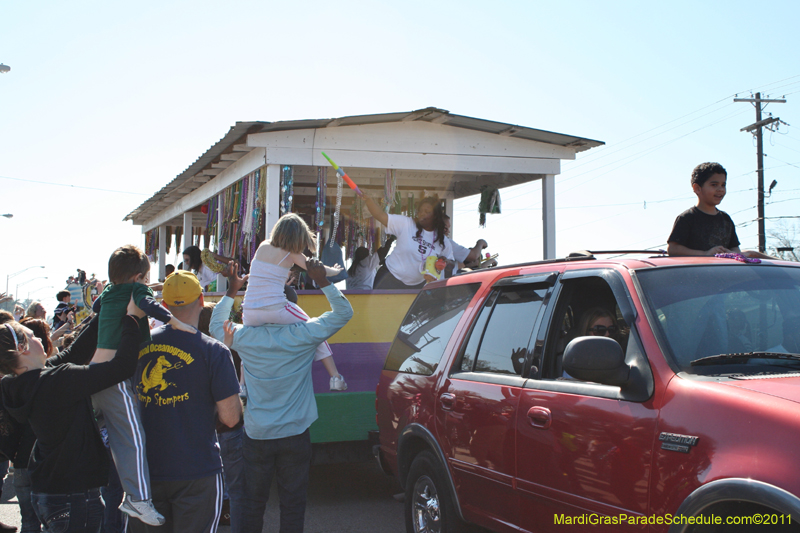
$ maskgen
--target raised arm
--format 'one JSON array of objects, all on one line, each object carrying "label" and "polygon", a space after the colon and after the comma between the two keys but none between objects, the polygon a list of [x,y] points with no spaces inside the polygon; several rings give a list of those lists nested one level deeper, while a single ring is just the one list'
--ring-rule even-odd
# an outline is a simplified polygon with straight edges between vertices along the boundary
[{"label": "raised arm", "polygon": [[123,326],[120,343],[114,358],[109,361],[88,365],[62,365],[58,370],[61,377],[58,383],[61,389],[60,393],[75,397],[83,397],[93,394],[129,378],[134,374],[138,360],[140,331],[136,316],[126,315],[122,318]]},{"label": "raised arm", "polygon": [[323,265],[318,261],[311,259],[309,263],[308,273],[311,278],[323,292],[331,305],[331,311],[325,313],[318,318],[314,318],[303,324],[306,336],[316,342],[322,342],[334,334],[346,324],[353,317],[353,309],[349,302],[334,285],[332,285],[325,275]]},{"label": "raised arm", "polygon": [[47,360],[47,366],[56,366],[63,363],[86,364],[90,361],[96,350],[98,330],[99,315],[95,315],[91,320],[86,328],[78,335],[73,343],[69,347]]},{"label": "raised arm", "polygon": [[465,264],[475,261],[480,259],[482,250],[489,246],[484,239],[479,239],[474,247],[470,249],[470,251],[467,257],[464,261]]},{"label": "raised arm", "polygon": [[373,198],[367,195],[362,193],[361,198],[364,199],[366,205],[371,215],[379,222],[385,227],[388,226],[388,214],[384,212]]},{"label": "raised arm", "polygon": [[[301,253],[296,254],[290,254],[290,257],[294,263],[302,269],[307,270],[307,261],[310,259],[306,257]],[[340,273],[344,268],[337,264],[332,267],[324,266],[326,272],[326,276],[335,276]]]},{"label": "raised arm", "polygon": [[[239,264],[231,260],[223,273],[226,277],[228,281],[228,288],[225,297],[222,298],[214,308],[209,324],[209,331],[212,337],[224,343],[225,335],[224,323],[229,317],[234,300],[245,281],[247,276],[243,278],[238,275]],[[229,349],[235,344],[235,334],[234,340]]]}]

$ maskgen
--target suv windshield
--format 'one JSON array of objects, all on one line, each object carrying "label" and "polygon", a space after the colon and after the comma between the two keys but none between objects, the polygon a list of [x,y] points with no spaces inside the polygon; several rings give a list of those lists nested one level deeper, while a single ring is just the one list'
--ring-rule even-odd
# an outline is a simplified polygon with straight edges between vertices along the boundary
[{"label": "suv windshield", "polygon": [[[800,268],[761,264],[757,265],[729,265],[709,266],[701,265],[671,268],[639,270],[637,274],[647,303],[667,345],[664,350],[681,371],[697,374],[716,374],[799,371],[800,363],[797,359],[772,357],[760,352],[800,354]],[[720,358],[693,365],[692,361],[713,356],[735,353],[753,354],[749,357]]]}]

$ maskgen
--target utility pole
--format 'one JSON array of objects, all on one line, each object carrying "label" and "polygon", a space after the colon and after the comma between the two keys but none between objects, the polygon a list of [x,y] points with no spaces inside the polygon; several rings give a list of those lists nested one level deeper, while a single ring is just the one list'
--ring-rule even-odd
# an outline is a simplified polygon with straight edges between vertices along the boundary
[{"label": "utility pole", "polygon": [[749,102],[754,104],[756,111],[756,122],[750,125],[740,129],[740,131],[744,131],[755,132],[757,143],[757,169],[758,181],[757,185],[758,193],[757,213],[758,223],[758,251],[766,254],[765,216],[764,209],[764,182],[763,145],[762,128],[780,120],[779,118],[770,118],[762,121],[762,103],[785,103],[786,99],[762,99],[759,91],[754,98],[734,98],[734,102]]}]

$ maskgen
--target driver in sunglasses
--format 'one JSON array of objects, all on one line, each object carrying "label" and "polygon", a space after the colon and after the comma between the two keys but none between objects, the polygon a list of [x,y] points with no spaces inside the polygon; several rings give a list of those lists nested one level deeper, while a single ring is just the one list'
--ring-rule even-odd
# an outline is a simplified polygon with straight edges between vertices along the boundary
[{"label": "driver in sunglasses", "polygon": [[[610,338],[619,343],[618,333],[620,333],[620,328],[614,315],[607,310],[601,307],[595,307],[589,309],[584,313],[580,322],[578,330],[581,336],[605,336]],[[574,378],[564,371],[562,377],[557,379],[573,380]]]},{"label": "driver in sunglasses", "polygon": [[619,329],[616,318],[612,313],[605,309],[600,307],[596,307],[590,309],[584,314],[579,331],[585,336],[606,336],[618,341],[617,336]]}]

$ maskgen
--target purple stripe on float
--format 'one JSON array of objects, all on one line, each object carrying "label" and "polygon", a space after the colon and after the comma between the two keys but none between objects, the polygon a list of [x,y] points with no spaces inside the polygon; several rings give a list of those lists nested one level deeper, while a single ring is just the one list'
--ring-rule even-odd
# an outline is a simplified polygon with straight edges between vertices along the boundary
[{"label": "purple stripe on float", "polygon": [[[391,343],[342,343],[330,344],[333,351],[333,357],[339,372],[346,380],[348,387],[347,392],[374,392],[386,359]],[[312,376],[315,393],[331,393],[329,385],[330,376],[321,362],[315,361],[312,365]]]}]

